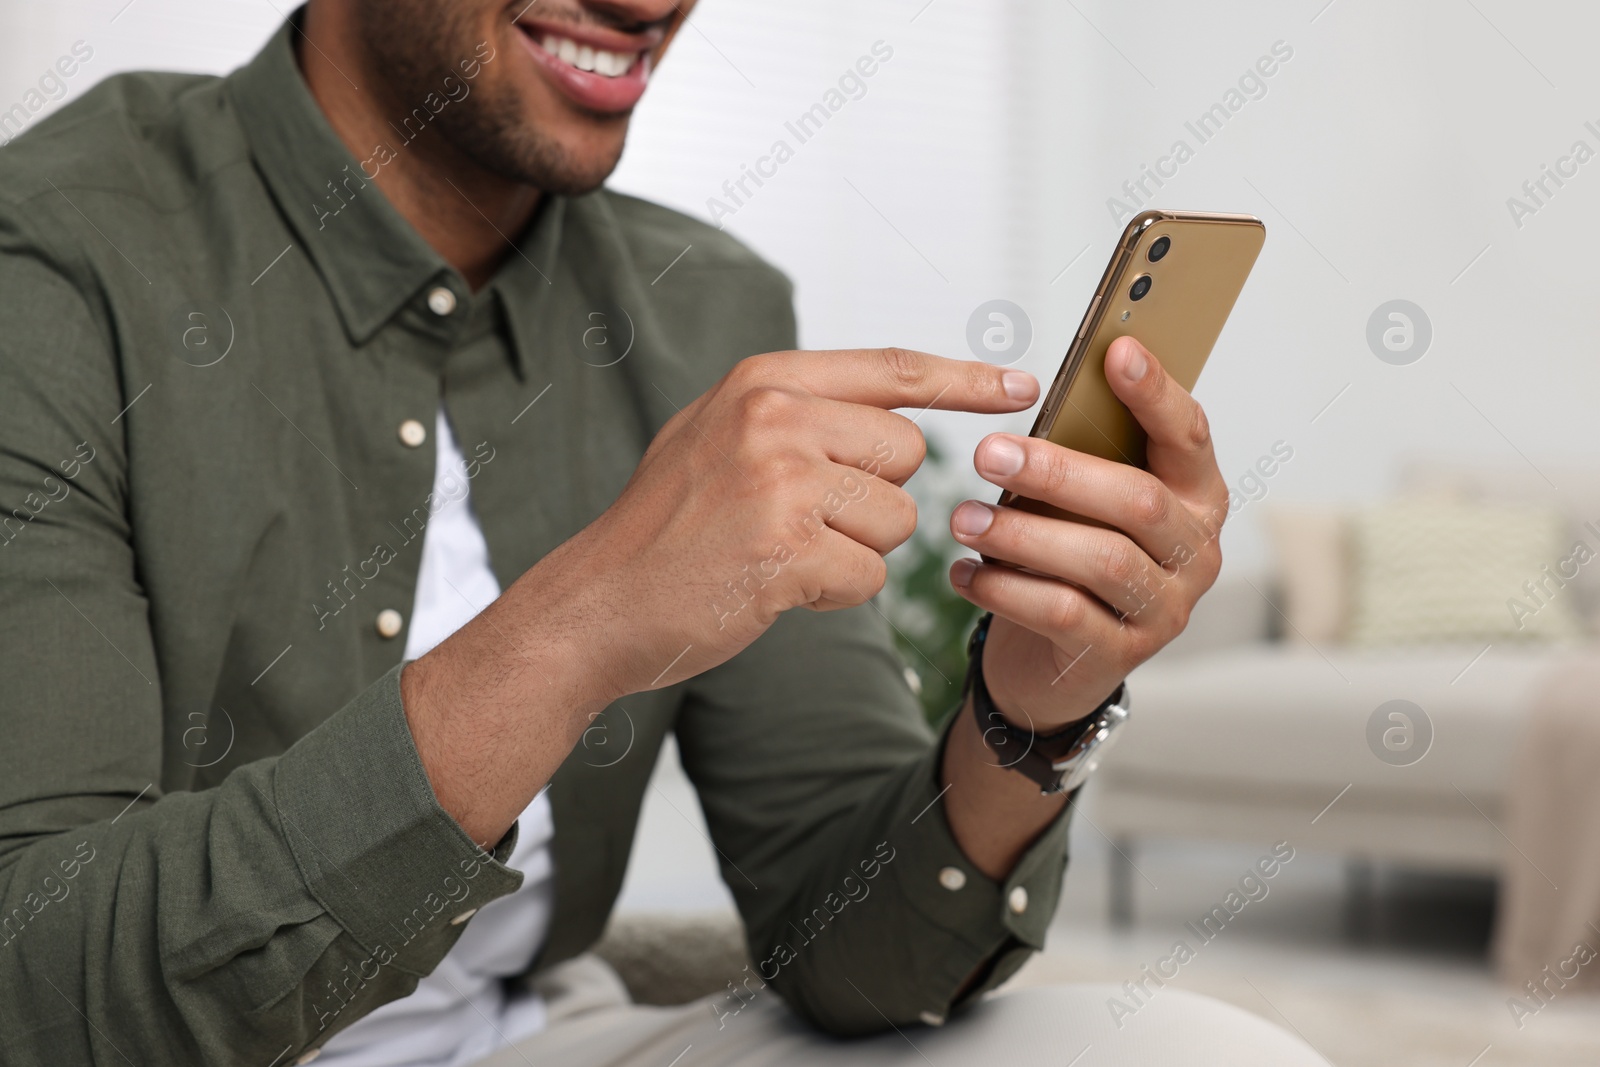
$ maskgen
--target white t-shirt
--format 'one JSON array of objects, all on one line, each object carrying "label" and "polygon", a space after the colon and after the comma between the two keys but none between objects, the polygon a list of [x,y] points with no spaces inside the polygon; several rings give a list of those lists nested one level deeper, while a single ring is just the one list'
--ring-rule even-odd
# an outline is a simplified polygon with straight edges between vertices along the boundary
[{"label": "white t-shirt", "polygon": [[[542,790],[519,817],[519,839],[507,865],[524,872],[524,882],[516,892],[483,906],[439,965],[409,996],[380,1007],[329,1040],[318,1060],[320,1067],[462,1067],[544,1028],[545,1004],[534,994],[508,995],[503,978],[523,972],[545,940],[553,904],[551,807]],[[437,460],[433,492],[445,504],[432,514],[424,533],[419,574],[404,659],[418,658],[460,628],[498,596],[501,590],[489,564],[487,544],[471,506],[465,463],[442,407],[436,421]]]}]

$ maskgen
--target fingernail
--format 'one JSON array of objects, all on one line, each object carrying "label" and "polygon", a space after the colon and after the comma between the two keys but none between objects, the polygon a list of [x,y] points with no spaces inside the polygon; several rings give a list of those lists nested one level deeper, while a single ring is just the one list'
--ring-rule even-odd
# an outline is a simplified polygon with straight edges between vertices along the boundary
[{"label": "fingernail", "polygon": [[977,568],[977,561],[970,559],[959,559],[952,565],[950,575],[952,583],[959,588],[965,588],[969,586],[973,575]]},{"label": "fingernail", "polygon": [[1136,383],[1143,378],[1148,368],[1148,360],[1141,350],[1135,345],[1130,344],[1128,354],[1124,361],[1123,372],[1125,379],[1131,383]]},{"label": "fingernail", "polygon": [[993,509],[976,501],[965,501],[954,510],[952,522],[954,530],[958,535],[969,537],[979,536],[986,532],[993,523],[994,515]]},{"label": "fingernail", "polygon": [[1003,437],[994,437],[988,441],[984,448],[980,462],[982,472],[1001,477],[1010,477],[1020,472],[1024,466],[1025,458],[1022,448],[1010,439]]},{"label": "fingernail", "polygon": [[1003,390],[1010,399],[1018,401],[1031,401],[1038,395],[1038,382],[1030,373],[1019,371],[1007,371],[1002,376],[1002,382]]}]

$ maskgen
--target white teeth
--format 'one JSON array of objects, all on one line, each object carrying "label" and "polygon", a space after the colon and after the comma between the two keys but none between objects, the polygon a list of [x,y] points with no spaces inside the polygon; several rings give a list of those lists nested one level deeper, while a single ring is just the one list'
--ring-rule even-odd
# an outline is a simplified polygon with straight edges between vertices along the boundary
[{"label": "white teeth", "polygon": [[544,34],[539,40],[540,48],[578,69],[599,74],[606,77],[619,77],[628,73],[639,59],[638,53],[625,54],[602,50],[551,34]]},{"label": "white teeth", "polygon": [[596,72],[611,77],[618,77],[627,73],[632,67],[637,59],[637,54],[622,54],[610,52],[596,51]]}]

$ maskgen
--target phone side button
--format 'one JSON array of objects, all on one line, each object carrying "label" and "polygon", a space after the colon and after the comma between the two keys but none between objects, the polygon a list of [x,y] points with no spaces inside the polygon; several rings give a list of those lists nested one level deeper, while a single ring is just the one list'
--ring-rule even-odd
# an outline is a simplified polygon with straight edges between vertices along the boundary
[{"label": "phone side button", "polygon": [[1079,339],[1083,338],[1090,327],[1101,300],[1101,294],[1096,294],[1087,310],[1077,335]]}]

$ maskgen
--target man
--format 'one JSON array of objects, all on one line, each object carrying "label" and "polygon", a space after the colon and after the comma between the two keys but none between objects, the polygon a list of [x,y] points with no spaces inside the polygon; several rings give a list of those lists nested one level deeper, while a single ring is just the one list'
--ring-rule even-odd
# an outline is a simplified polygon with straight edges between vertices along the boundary
[{"label": "man", "polygon": [[[0,157],[0,494],[0,656],[7,728],[0,777],[0,1013],[6,1063],[332,1064],[655,1063],[664,1048],[688,1063],[809,1061],[830,1047],[757,994],[768,983],[805,1021],[842,1036],[918,1026],[917,1041],[836,1052],[892,1063],[935,1042],[1018,1043],[1039,1063],[1107,1028],[1102,997],[1008,997],[937,1034],[926,1030],[1009,977],[1043,940],[1065,866],[1066,798],[999,760],[985,732],[1051,738],[1113,708],[1124,675],[1177,633],[1220,563],[1206,520],[1226,506],[1201,411],[1136,344],[1113,354],[1111,381],[1152,436],[1150,475],[1005,433],[984,440],[975,462],[992,483],[1108,523],[1105,529],[967,503],[950,520],[961,544],[1028,569],[957,563],[954,587],[993,615],[972,690],[989,717],[957,713],[937,744],[923,727],[870,598],[917,516],[903,485],[923,457],[921,434],[897,407],[1018,413],[1038,399],[1031,376],[904,351],[796,353],[787,282],[734,242],[669,211],[597,189],[618,160],[631,110],[686,12],[669,0],[310,1],[251,64],[224,80],[151,74],[111,78]],[[588,949],[615,899],[651,764],[667,730],[675,730],[748,929],[753,969],[734,977],[751,1011],[631,1008]],[[1172,991],[1105,1045],[1144,1056],[1183,1038],[1243,1062],[1295,1062],[1297,1045],[1261,1023]]]}]

